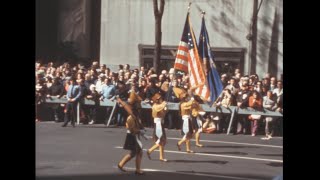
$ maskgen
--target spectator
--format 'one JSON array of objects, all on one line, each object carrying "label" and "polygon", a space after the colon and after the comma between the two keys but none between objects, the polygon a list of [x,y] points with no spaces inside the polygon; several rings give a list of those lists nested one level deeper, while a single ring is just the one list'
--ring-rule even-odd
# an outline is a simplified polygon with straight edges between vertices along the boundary
[{"label": "spectator", "polygon": [[[248,85],[243,85],[238,93],[237,97],[236,98],[238,108],[244,108],[248,107],[248,103],[250,94],[250,92],[248,88]],[[237,128],[237,132],[235,133],[241,133],[246,134],[248,131],[247,116],[245,115],[237,115],[236,122],[235,120],[233,125],[236,130]],[[239,128],[236,127],[239,126]]]},{"label": "spectator", "polygon": [[95,84],[96,88],[96,91],[99,93],[101,93],[102,89],[102,87],[106,78],[104,74],[101,74],[97,77],[99,78]]},{"label": "spectator", "polygon": [[[102,101],[107,99],[109,100],[113,100],[113,99],[115,95],[116,89],[114,85],[112,84],[111,83],[111,79],[106,78],[104,81],[104,85],[103,83],[102,88],[100,95],[101,94],[100,100]],[[106,108],[106,116],[105,115],[106,119],[105,124],[107,124],[107,120],[110,118],[106,118],[109,117],[111,114],[111,112],[113,108],[114,107],[108,106]]]},{"label": "spectator", "polygon": [[257,81],[256,85],[255,85],[253,90],[257,91],[263,98],[262,94],[263,95],[262,91],[263,93],[262,86],[262,82],[261,81]]},{"label": "spectator", "polygon": [[277,86],[277,82],[275,77],[271,77],[270,82],[270,86],[269,90],[273,91]]},{"label": "spectator", "polygon": [[75,78],[71,78],[70,81],[70,85],[67,92],[67,99],[68,101],[66,105],[66,110],[65,119],[63,124],[62,127],[66,127],[69,121],[71,121],[72,126],[75,127],[75,122],[77,110],[77,103],[79,102],[81,95],[81,90],[79,86],[77,85],[76,84],[76,80]]},{"label": "spectator", "polygon": [[[61,98],[65,93],[64,87],[62,85],[59,79],[60,78],[55,78],[54,77],[52,86],[49,88],[48,89],[47,94],[47,98],[55,97],[57,98]],[[59,122],[61,117],[62,111],[60,104],[53,104],[49,106],[53,109],[54,118],[55,122]]]},{"label": "spectator", "polygon": [[221,75],[221,79],[223,87],[224,89],[228,84],[227,74],[223,74]]},{"label": "spectator", "polygon": [[[255,91],[254,90],[252,94],[249,98],[249,107],[250,107],[258,111],[261,111],[262,109],[262,100],[259,93]],[[250,121],[251,119],[251,132],[252,136],[256,136],[258,127],[258,120],[262,119],[261,118],[261,115],[250,115],[249,118]]]},{"label": "spectator", "polygon": [[[271,90],[270,89],[267,93],[267,96],[264,96],[263,99],[263,107],[268,110],[273,111],[277,109],[277,105],[275,99],[274,101],[273,95]],[[266,117],[265,120],[265,131],[266,137],[262,138],[263,140],[267,140],[271,139],[274,133],[273,122],[274,121],[273,117]]]},{"label": "spectator", "polygon": [[238,84],[237,84],[235,79],[233,78],[231,78],[229,82],[229,86],[228,84],[225,88],[230,90],[232,95],[236,96],[239,90],[239,88]]},{"label": "spectator", "polygon": [[95,104],[93,106],[89,106],[88,109],[89,109],[89,113],[88,113],[90,121],[89,124],[93,124],[96,123],[96,118],[97,110],[100,104],[99,97],[100,97],[99,93],[94,89],[96,88],[94,84],[91,84],[90,87],[90,91],[89,91],[87,96],[85,97],[88,99],[94,101]]}]

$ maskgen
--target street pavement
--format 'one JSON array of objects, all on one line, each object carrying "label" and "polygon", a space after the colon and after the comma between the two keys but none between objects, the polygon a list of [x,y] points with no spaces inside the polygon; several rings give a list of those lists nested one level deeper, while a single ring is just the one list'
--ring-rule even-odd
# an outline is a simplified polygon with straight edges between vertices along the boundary
[{"label": "street pavement", "polygon": [[[36,128],[36,179],[47,180],[83,180],[118,179],[122,180],[131,179],[146,179],[150,180],[161,179],[165,180],[170,179],[198,180],[207,179],[236,180],[271,179],[282,174],[283,170],[283,141],[282,137],[275,137],[269,140],[261,140],[262,135],[254,137],[250,135],[203,134],[201,134],[201,143],[205,146],[201,148],[196,147],[193,139],[191,143],[191,148],[196,152],[192,154],[185,153],[185,145],[182,145],[182,151],[178,151],[176,144],[181,138],[180,130],[166,130],[167,138],[167,144],[165,147],[165,157],[169,162],[160,162],[158,149],[151,154],[152,160],[149,160],[146,155],[146,150],[154,144],[151,138],[147,140],[142,139],[144,152],[141,168],[146,174],[142,176],[138,176],[134,174],[135,168],[135,162],[133,159],[127,163],[125,167],[129,172],[123,173],[117,169],[117,165],[121,158],[129,152],[122,148],[125,139],[126,131],[125,127],[106,127],[103,125],[78,125],[74,128],[70,125],[63,128],[61,123],[47,122],[39,122],[35,124]],[[152,136],[153,129],[147,128],[147,136]]]}]

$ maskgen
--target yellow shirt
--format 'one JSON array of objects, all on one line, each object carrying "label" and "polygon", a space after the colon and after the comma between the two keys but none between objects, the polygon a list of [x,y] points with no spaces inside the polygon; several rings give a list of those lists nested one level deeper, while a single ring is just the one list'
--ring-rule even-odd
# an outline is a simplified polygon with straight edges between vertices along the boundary
[{"label": "yellow shirt", "polygon": [[153,118],[164,118],[167,111],[166,109],[165,111],[166,103],[164,100],[161,104],[153,104],[152,109],[152,114]]}]

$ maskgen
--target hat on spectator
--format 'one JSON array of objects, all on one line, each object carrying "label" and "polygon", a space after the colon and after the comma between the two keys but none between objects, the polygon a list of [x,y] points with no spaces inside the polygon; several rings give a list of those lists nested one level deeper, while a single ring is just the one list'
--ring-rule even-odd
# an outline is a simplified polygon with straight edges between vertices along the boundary
[{"label": "hat on spectator", "polygon": [[173,90],[177,98],[178,97],[180,99],[181,99],[187,96],[187,93],[184,89],[175,87],[174,86]]},{"label": "hat on spectator", "polygon": [[162,70],[161,74],[162,73],[163,74],[167,74],[167,71],[166,70]]},{"label": "hat on spectator", "polygon": [[151,98],[153,102],[154,102],[162,97],[161,96],[159,93],[155,93],[152,97],[153,98]]},{"label": "hat on spectator", "polygon": [[92,90],[94,90],[92,89],[97,87],[93,84],[91,84],[89,89]]}]

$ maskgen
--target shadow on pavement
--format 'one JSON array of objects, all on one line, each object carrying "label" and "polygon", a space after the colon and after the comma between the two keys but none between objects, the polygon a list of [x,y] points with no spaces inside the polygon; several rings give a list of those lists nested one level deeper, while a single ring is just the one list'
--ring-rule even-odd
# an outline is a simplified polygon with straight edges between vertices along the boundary
[{"label": "shadow on pavement", "polygon": [[[144,175],[135,175],[134,172],[131,172],[119,174],[103,174],[81,175],[72,175],[50,176],[37,176],[36,179],[39,180],[106,180],[110,179],[125,180],[150,180],[150,179],[154,180],[173,179],[178,180],[176,179],[191,180],[196,180],[194,179],[201,180],[213,179],[218,180],[228,180],[251,179],[249,178],[258,179],[271,179],[272,177],[259,176],[255,176],[243,174],[239,175],[235,174],[229,175],[233,177],[227,177],[228,175],[219,174],[215,173],[202,172],[186,171],[180,171],[176,173],[170,172],[153,172],[149,171]],[[199,175],[192,175],[196,173]],[[189,174],[184,174],[184,173],[188,173]]]}]

